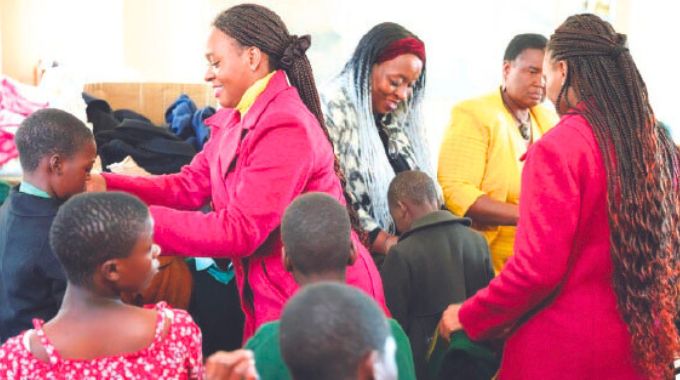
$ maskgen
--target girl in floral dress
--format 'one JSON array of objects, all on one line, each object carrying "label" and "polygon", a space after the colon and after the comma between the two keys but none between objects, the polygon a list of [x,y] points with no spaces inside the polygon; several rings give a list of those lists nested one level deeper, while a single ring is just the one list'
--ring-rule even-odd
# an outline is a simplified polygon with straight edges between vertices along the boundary
[{"label": "girl in floral dress", "polygon": [[65,271],[68,281],[67,289],[59,313],[50,321],[33,320],[34,328],[8,340],[0,349],[0,379],[201,379],[203,374],[200,330],[185,311],[173,309],[163,303],[144,308],[127,305],[120,300],[120,294],[125,291],[138,291],[147,285],[157,270],[159,247],[153,243],[153,222],[145,205],[135,197],[120,192],[81,194],[71,199],[60,208],[50,232],[50,243]]}]

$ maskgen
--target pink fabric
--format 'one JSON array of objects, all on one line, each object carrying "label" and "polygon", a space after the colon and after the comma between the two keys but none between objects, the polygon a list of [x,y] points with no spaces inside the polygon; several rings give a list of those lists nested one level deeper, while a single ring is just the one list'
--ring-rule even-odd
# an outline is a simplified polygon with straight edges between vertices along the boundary
[{"label": "pink fabric", "polygon": [[14,141],[14,134],[11,133],[4,130],[0,129],[0,166],[13,159],[18,157],[18,151],[16,145]]},{"label": "pink fabric", "polygon": [[22,95],[13,83],[10,82],[7,78],[3,78],[0,82],[0,109],[4,109],[20,115],[27,116],[36,111],[37,110],[47,107],[47,103],[37,101],[29,99]]},{"label": "pink fabric", "polygon": [[14,141],[14,132],[21,122],[28,116],[36,111],[47,107],[47,103],[40,102],[29,99],[22,95],[13,83],[4,77],[0,82],[0,166],[19,156]]},{"label": "pink fabric", "polygon": [[[74,360],[62,358],[42,330],[43,321],[34,320],[35,329],[49,357],[49,363],[37,359],[27,350],[22,342],[27,331],[9,340],[0,348],[0,379],[55,379],[144,378],[184,380],[182,379],[203,379],[203,369],[201,349],[201,331],[184,310],[171,310],[162,302],[155,306],[158,312],[158,321],[156,326],[155,337],[151,345],[135,353],[126,354],[89,360]],[[170,323],[167,333],[163,335],[163,325],[166,321]],[[169,310],[173,318],[164,317]]]},{"label": "pink fabric", "polygon": [[[131,177],[109,174],[105,175],[108,188],[128,191],[137,195],[149,204],[155,223],[155,238],[166,253],[187,256],[224,257],[233,259],[237,283],[246,318],[244,338],[249,338],[262,323],[278,319],[285,301],[298,289],[294,279],[282,266],[279,226],[286,207],[300,194],[314,191],[328,193],[344,204],[344,199],[340,183],[334,172],[334,154],[331,146],[315,118],[302,102],[295,88],[288,85],[285,73],[277,72],[242,121],[238,112],[231,109],[223,109],[205,122],[212,128],[212,135],[202,151],[179,174],[150,177]],[[354,234],[354,242],[359,252],[359,259],[347,271],[348,283],[364,290],[386,310],[381,280],[372,259]],[[215,212],[205,213],[194,210],[211,201]]]},{"label": "pink fabric", "polygon": [[[558,125],[531,147],[523,171],[520,204],[520,217],[513,256],[499,276],[465,303],[460,311],[460,320],[466,332],[474,339],[490,337],[512,324],[551,294],[566,275],[566,280],[560,293],[549,306],[542,309],[516,330],[505,344],[499,379],[642,379],[633,365],[630,335],[617,309],[612,280],[607,203],[606,173],[598,145],[587,121],[582,116],[568,115],[562,118]],[[571,255],[574,263],[571,272],[567,274],[567,263]]]}]

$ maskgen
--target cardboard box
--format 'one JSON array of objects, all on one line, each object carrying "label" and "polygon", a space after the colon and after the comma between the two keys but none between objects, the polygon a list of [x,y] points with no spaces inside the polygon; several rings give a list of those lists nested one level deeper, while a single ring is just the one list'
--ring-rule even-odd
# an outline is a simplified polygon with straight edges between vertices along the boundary
[{"label": "cardboard box", "polygon": [[187,94],[196,104],[199,109],[209,105],[215,107],[217,103],[212,88],[207,84],[157,83],[92,83],[85,85],[84,91],[95,97],[106,100],[111,106],[113,110],[120,109],[129,109],[138,112],[147,117],[157,125],[165,125],[164,114],[168,107],[183,93]]}]

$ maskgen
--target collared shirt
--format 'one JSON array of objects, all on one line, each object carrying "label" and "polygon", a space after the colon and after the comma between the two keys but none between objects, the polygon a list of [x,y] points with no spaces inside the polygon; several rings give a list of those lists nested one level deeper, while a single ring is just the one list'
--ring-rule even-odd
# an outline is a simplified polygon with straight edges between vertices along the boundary
[{"label": "collared shirt", "polygon": [[19,190],[20,192],[38,197],[47,199],[51,198],[49,194],[46,192],[25,181],[22,181],[20,185]]},{"label": "collared shirt", "polygon": [[242,118],[247,113],[258,97],[266,88],[269,82],[273,76],[276,72],[275,70],[264,77],[260,79],[255,82],[246,90],[241,99],[235,108],[238,110]]},{"label": "collared shirt", "polygon": [[192,263],[192,260],[195,267],[196,271],[207,271],[209,275],[222,284],[227,285],[234,277],[234,272],[232,263],[230,262],[226,270],[221,269],[212,258],[196,257],[198,258],[188,258],[186,262]]}]

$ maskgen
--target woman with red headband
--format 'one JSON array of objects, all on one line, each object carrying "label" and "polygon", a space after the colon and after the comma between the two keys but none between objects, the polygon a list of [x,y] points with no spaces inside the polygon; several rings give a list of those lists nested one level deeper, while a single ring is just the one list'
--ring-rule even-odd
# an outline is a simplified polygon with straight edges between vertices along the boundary
[{"label": "woman with red headband", "polygon": [[322,94],[325,121],[342,169],[347,178],[346,189],[358,214],[360,225],[366,233],[371,251],[375,254],[386,254],[397,241],[395,230],[389,211],[387,199],[388,186],[395,174],[407,170],[421,170],[432,174],[427,147],[422,128],[420,108],[425,82],[425,66],[426,60],[424,43],[410,31],[395,23],[383,23],[377,25],[362,37],[353,55],[340,74]]}]

